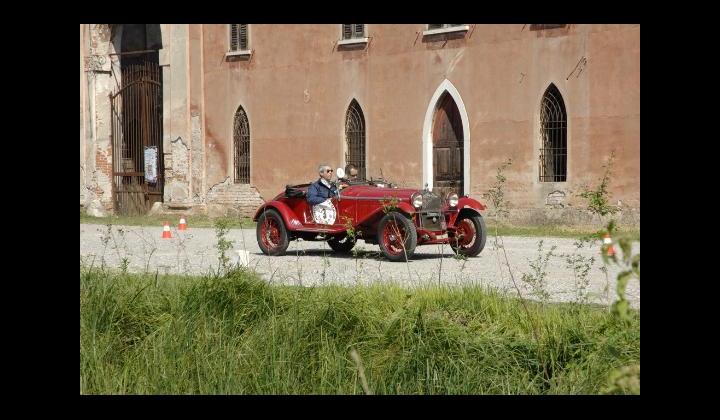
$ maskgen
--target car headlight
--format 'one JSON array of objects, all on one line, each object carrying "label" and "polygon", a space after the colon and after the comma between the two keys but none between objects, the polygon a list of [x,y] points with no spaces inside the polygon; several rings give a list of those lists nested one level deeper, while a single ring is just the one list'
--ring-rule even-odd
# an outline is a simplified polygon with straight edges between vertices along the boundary
[{"label": "car headlight", "polygon": [[411,196],[411,200],[413,205],[416,209],[420,209],[421,208],[423,203],[423,199],[422,194],[419,193],[415,193]]},{"label": "car headlight", "polygon": [[452,207],[456,207],[458,203],[459,199],[458,194],[454,193],[449,193],[447,197],[447,201],[449,206]]}]

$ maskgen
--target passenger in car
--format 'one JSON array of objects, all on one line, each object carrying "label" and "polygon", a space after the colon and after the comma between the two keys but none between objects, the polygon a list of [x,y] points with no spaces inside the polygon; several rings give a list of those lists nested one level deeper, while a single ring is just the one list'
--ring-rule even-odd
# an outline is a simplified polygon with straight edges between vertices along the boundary
[{"label": "passenger in car", "polygon": [[356,166],[351,163],[346,165],[345,169],[346,177],[349,181],[358,181],[358,170]]},{"label": "passenger in car", "polygon": [[350,163],[345,166],[345,177],[338,180],[339,186],[337,187],[341,190],[349,186],[351,182],[358,181],[358,169],[354,164]]}]

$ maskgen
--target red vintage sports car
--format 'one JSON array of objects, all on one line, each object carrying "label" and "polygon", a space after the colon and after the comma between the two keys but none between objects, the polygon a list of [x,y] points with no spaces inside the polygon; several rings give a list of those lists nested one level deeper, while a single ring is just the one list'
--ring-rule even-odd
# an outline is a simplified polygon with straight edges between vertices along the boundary
[{"label": "red vintage sports car", "polygon": [[326,241],[335,252],[350,252],[360,238],[370,244],[378,244],[385,257],[391,261],[405,261],[411,258],[417,245],[449,244],[456,253],[470,257],[477,256],[483,249],[486,242],[486,227],[480,211],[487,207],[468,196],[459,197],[457,193],[449,193],[443,198],[429,190],[398,188],[382,179],[366,181],[348,181],[343,179],[344,172],[341,167],[336,172],[339,182],[345,183],[346,187],[340,191],[340,197],[327,200],[317,206],[310,206],[306,199],[307,190],[310,184],[288,185],[284,191],[258,208],[253,219],[257,224],[256,234],[260,248],[266,255],[283,255],[291,240]]}]

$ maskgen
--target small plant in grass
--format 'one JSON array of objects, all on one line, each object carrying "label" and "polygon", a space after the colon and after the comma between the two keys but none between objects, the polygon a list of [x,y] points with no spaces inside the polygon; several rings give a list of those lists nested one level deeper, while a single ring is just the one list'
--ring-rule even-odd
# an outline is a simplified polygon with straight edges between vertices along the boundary
[{"label": "small plant in grass", "polygon": [[365,374],[365,370],[361,358],[357,352],[353,347],[350,352],[351,357],[356,366],[361,382],[363,389],[366,395],[372,395],[373,393],[368,385],[367,380]]},{"label": "small plant in grass", "polygon": [[461,262],[461,271],[463,270],[468,260],[468,256],[461,253],[457,251],[455,251],[453,257],[453,259],[459,262]]},{"label": "small plant in grass", "polygon": [[605,296],[605,302],[609,302],[609,288],[610,290],[609,282],[609,278],[608,269],[606,264],[605,262],[602,266],[598,267],[599,271],[601,271],[603,274],[606,280],[605,287],[603,288],[603,292]]},{"label": "small plant in grass", "polygon": [[119,238],[119,240],[113,232],[113,225],[109,222],[106,226],[106,230],[101,235],[101,242],[103,246],[103,250],[101,256],[101,268],[104,269],[106,262],[105,257],[108,247],[114,250],[118,260],[119,267],[123,273],[126,273],[130,262],[129,256],[133,256],[127,244],[125,236],[126,231],[121,228],[116,228]]},{"label": "small plant in grass", "polygon": [[486,194],[482,194],[485,198],[489,199],[492,204],[492,208],[489,213],[495,218],[494,229],[493,246],[498,264],[499,272],[502,280],[504,281],[502,268],[499,253],[501,249],[505,255],[505,262],[517,291],[521,297],[520,291],[514,281],[505,249],[503,239],[498,230],[498,226],[509,214],[509,209],[510,203],[505,197],[505,185],[507,178],[503,172],[512,164],[512,159],[510,157],[497,168],[497,172],[495,178],[495,182]]},{"label": "small plant in grass", "polygon": [[557,247],[553,245],[548,252],[543,253],[543,245],[544,241],[540,240],[538,243],[538,258],[532,261],[528,260],[531,271],[527,273],[522,274],[521,280],[530,287],[532,294],[541,300],[541,302],[546,303],[551,296],[547,290],[547,268],[550,258],[555,256],[554,251]]},{"label": "small plant in grass", "polygon": [[640,364],[632,364],[614,370],[609,374],[607,383],[601,392],[604,394],[629,394],[640,395]]},{"label": "small plant in grass", "polygon": [[[601,250],[604,266],[602,270],[606,276],[606,290],[610,289],[609,284],[607,265],[610,261],[619,266],[622,270],[617,277],[617,299],[610,308],[620,319],[627,320],[629,304],[625,297],[625,291],[628,281],[635,276],[639,280],[640,254],[632,255],[631,251],[632,239],[627,235],[618,233],[618,229],[614,219],[610,219],[603,230],[599,231],[595,237],[602,238],[607,234],[611,238],[615,238],[615,242],[619,245],[623,255],[620,259],[615,255],[609,255],[608,252],[613,245],[612,243],[604,243]],[[589,211],[602,217],[616,213],[620,208],[610,205],[610,197],[609,188],[616,151],[612,151],[608,160],[604,166],[605,170],[602,178],[594,189],[584,187],[578,195],[586,200]]]},{"label": "small plant in grass", "polygon": [[[632,255],[632,240],[628,235],[619,233],[614,219],[610,219],[603,230],[598,231],[597,238],[603,238],[608,234],[608,241],[601,246],[601,253],[604,265],[601,269],[606,275],[606,292],[609,288],[608,267],[609,262],[618,265],[622,271],[617,275],[617,283],[616,288],[617,298],[611,306],[611,311],[616,318],[627,325],[632,321],[629,312],[629,303],[624,295],[628,283],[633,277],[640,281],[640,253]],[[602,217],[616,213],[620,209],[610,204],[610,195],[608,189],[611,180],[612,168],[615,156],[614,150],[605,166],[604,174],[597,186],[592,190],[585,187],[579,196],[587,200],[589,211]],[[639,364],[629,366],[613,371],[608,378],[609,384],[604,391],[608,393],[624,393],[628,390],[632,393],[639,393]],[[619,245],[622,256],[618,257],[615,248],[615,243]]]},{"label": "small plant in grass", "polygon": [[[352,248],[351,253],[354,259],[355,263],[355,271],[356,275],[355,282],[359,284],[362,270],[363,263],[365,256],[356,246]],[[352,218],[345,216],[343,216],[345,230],[348,239],[354,242],[358,240],[362,233],[362,232],[355,229]],[[362,254],[362,261],[360,258]]]},{"label": "small plant in grass", "polygon": [[[543,367],[543,379],[547,382],[549,382],[551,375],[545,362],[539,322],[531,313],[524,297],[517,282],[514,277],[502,236],[498,232],[498,224],[509,216],[509,211],[510,203],[505,197],[505,184],[508,178],[504,175],[504,171],[512,164],[512,159],[510,157],[497,168],[496,180],[494,184],[484,196],[492,201],[493,207],[492,211],[496,218],[495,228],[494,247],[497,253],[502,250],[510,278],[519,298],[523,308],[532,327],[532,331],[533,337],[537,346],[537,357]],[[500,273],[502,277],[502,269]]]},{"label": "small plant in grass", "polygon": [[331,263],[327,253],[325,252],[326,250],[324,242],[323,244],[323,253],[321,258],[322,264],[321,262],[322,267],[321,278],[321,284],[325,284],[328,269],[331,265]]},{"label": "small plant in grass", "polygon": [[127,273],[129,263],[129,259],[127,257],[123,257],[120,263],[120,269],[123,274]]},{"label": "small plant in grass", "polygon": [[[512,164],[512,159],[510,157],[497,168],[496,180],[492,187],[483,196],[492,203],[492,208],[489,213],[495,218],[494,229],[493,246],[498,264],[499,274],[504,282],[502,267],[500,261],[499,252],[503,247],[504,242],[502,237],[499,233],[499,225],[509,214],[509,202],[505,197],[505,192],[504,190],[507,179],[503,172]],[[509,262],[506,257],[506,263],[509,269]]]},{"label": "small plant in grass", "polygon": [[589,238],[574,241],[575,248],[575,252],[566,254],[559,255],[565,259],[566,267],[572,270],[574,275],[575,299],[576,303],[587,303],[589,299],[588,289],[590,280],[589,275],[591,269],[595,261],[595,256],[586,257],[581,254],[580,250],[586,247],[592,240]]},{"label": "small plant in grass", "polygon": [[228,270],[230,259],[225,253],[233,248],[234,241],[228,240],[226,236],[229,230],[230,221],[226,218],[219,218],[214,223],[217,241],[216,248],[218,249],[219,257],[219,269],[222,274],[226,274]]},{"label": "small plant in grass", "polygon": [[[147,255],[145,262],[145,267],[144,271],[147,273],[149,270],[149,265],[152,258],[152,255],[156,252],[158,247],[157,242],[152,235],[146,235],[142,227],[140,233],[136,231],[130,231],[134,234],[142,241],[143,251],[143,255]],[[148,237],[150,238],[148,241]]]},{"label": "small plant in grass", "polygon": [[116,228],[118,234],[120,238],[120,244],[115,235],[111,235],[113,240],[113,248],[115,249],[119,259],[123,258],[120,253],[122,247],[125,255],[130,254],[130,251],[128,248],[127,243],[125,239],[125,230],[121,228]]},{"label": "small plant in grass", "polygon": [[462,261],[464,262],[468,260],[468,259],[467,255],[465,255],[459,252],[454,252],[453,259],[454,259],[458,261]]},{"label": "small plant in grass", "polygon": [[[619,208],[610,204],[610,195],[609,188],[615,156],[615,151],[613,150],[603,168],[605,168],[603,175],[595,187],[591,189],[586,185],[580,188],[581,192],[576,195],[586,200],[587,208],[589,212],[602,218],[608,215],[612,215],[619,211]],[[609,279],[607,266],[608,260],[605,255],[607,247],[603,246],[603,262],[604,266],[599,269],[604,273],[606,280],[605,290],[607,299],[607,294],[609,290]],[[610,233],[615,230],[615,221],[610,218],[605,229],[600,231],[594,235],[596,239],[601,239],[605,233]]]},{"label": "small plant in grass", "polygon": [[190,260],[188,254],[187,255],[186,242],[187,240],[192,239],[192,235],[178,235],[178,244],[176,257],[177,261],[178,271],[185,272],[189,271],[190,267]]},{"label": "small plant in grass", "polygon": [[107,228],[105,232],[101,235],[101,242],[103,246],[103,248],[101,256],[101,269],[104,269],[105,265],[105,253],[106,253],[109,242],[112,236],[112,224],[107,224],[106,227]]},{"label": "small plant in grass", "polygon": [[596,214],[602,217],[614,214],[619,211],[619,208],[610,204],[610,197],[609,188],[615,156],[615,152],[613,150],[607,162],[603,167],[605,170],[600,182],[592,189],[585,185],[580,188],[581,192],[576,195],[586,200],[588,209],[591,213]]},{"label": "small plant in grass", "polygon": [[[303,273],[302,268],[303,268],[301,263],[300,265],[300,256],[303,255],[303,256],[307,253],[303,250],[301,250],[299,246],[296,249],[296,260],[295,262],[297,269],[298,284],[302,286],[302,279]],[[300,240],[301,239],[297,238],[295,243],[299,243]],[[270,280],[272,281],[272,276]]]},{"label": "small plant in grass", "polygon": [[[633,277],[640,281],[640,253],[632,255],[632,242],[630,238],[625,235],[617,234],[615,223],[612,219],[608,224],[605,232],[611,237],[615,237],[614,242],[606,243],[602,245],[602,256],[603,260],[606,264],[611,262],[620,267],[622,271],[618,274],[616,287],[617,299],[613,304],[611,308],[613,313],[620,319],[626,322],[630,322],[630,317],[628,311],[629,307],[629,303],[626,298],[625,291],[628,283]],[[615,251],[612,256],[610,252],[611,246],[614,251],[614,243],[618,243],[622,254],[620,258]]]}]

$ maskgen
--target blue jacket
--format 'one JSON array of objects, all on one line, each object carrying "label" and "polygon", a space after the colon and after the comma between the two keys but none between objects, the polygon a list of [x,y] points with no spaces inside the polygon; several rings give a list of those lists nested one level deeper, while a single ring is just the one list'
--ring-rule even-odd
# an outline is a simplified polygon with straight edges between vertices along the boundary
[{"label": "blue jacket", "polygon": [[307,194],[307,200],[310,205],[315,205],[323,202],[327,199],[333,197],[338,197],[339,195],[337,187],[332,184],[333,186],[332,190],[321,182],[321,179],[319,179],[311,184],[308,189]]}]

